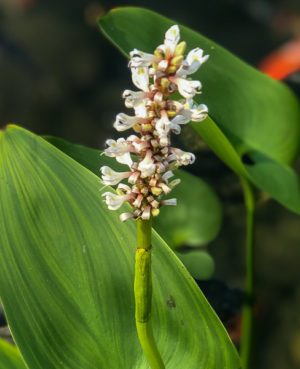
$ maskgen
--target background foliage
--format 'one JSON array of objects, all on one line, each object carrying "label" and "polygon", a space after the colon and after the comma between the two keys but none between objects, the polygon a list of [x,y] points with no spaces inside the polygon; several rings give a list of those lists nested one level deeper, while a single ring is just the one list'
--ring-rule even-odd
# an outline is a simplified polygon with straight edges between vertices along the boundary
[{"label": "background foliage", "polygon": [[[18,122],[38,133],[62,136],[69,140],[102,149],[105,138],[112,136],[111,124],[116,113],[123,110],[120,91],[128,86],[130,79],[123,58],[99,34],[94,21],[99,15],[112,6],[125,4],[125,1],[102,1],[80,0],[71,3],[67,0],[36,1],[32,0],[1,0],[0,21],[0,66],[5,72],[0,75],[0,123],[4,124],[11,121]],[[300,366],[298,312],[300,308],[299,271],[299,218],[272,202],[266,207],[260,207],[257,216],[257,235],[256,268],[258,292],[257,318],[259,322],[256,349],[256,368],[295,369]],[[174,0],[171,7],[168,2],[152,1],[151,8],[184,23],[210,37],[255,66],[273,49],[292,37],[296,37],[299,26],[299,1],[230,1],[224,0],[200,1],[192,0],[187,4]],[[183,144],[197,153],[198,159],[192,170],[214,186],[224,205],[224,221],[221,233],[209,248],[215,259],[216,267],[214,278],[221,279],[233,288],[243,286],[243,249],[244,213],[239,185],[234,176],[208,151],[206,146],[187,129]],[[221,301],[214,302],[221,315],[224,310],[238,312],[231,299],[229,310],[223,295]],[[233,338],[238,335],[238,326],[232,316],[224,318]],[[149,6],[149,1],[130,1],[131,5]],[[297,83],[289,81],[297,91]],[[205,290],[216,290],[215,285]]]}]

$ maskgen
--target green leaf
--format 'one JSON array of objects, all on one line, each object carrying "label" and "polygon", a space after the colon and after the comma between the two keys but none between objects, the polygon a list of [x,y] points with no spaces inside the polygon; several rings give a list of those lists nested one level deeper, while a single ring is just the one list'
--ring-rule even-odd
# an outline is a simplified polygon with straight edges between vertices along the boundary
[{"label": "green leaf", "polygon": [[[210,117],[204,122],[192,124],[195,130],[221,159],[233,170],[239,175],[247,177],[263,190],[268,192],[283,205],[300,214],[300,206],[295,197],[294,202],[298,204],[291,207],[291,201],[285,201],[285,197],[270,184],[275,178],[267,178],[272,172],[266,173],[262,182],[262,174],[253,169],[256,165],[261,166],[260,157],[258,157],[250,173],[247,167],[243,163],[243,156],[253,151],[259,152],[261,156],[270,158],[277,166],[282,174],[286,175],[285,164],[290,164],[298,152],[300,131],[300,116],[299,103],[290,90],[284,85],[271,79],[248,65],[214,42],[184,26],[180,26],[182,39],[187,42],[189,49],[200,47],[204,49],[205,53],[210,55],[210,59],[198,72],[193,75],[193,79],[200,79],[204,86],[200,101],[208,105]],[[134,48],[140,49],[147,52],[152,52],[163,40],[165,31],[175,22],[147,9],[128,7],[114,9],[100,19],[100,26],[104,34],[126,55]],[[289,183],[291,176],[284,178],[284,183]],[[300,193],[298,188],[295,193]]]},{"label": "green leaf", "polygon": [[2,339],[0,339],[0,369],[26,369],[26,367],[17,348],[11,344],[8,343]]},{"label": "green leaf", "polygon": [[212,278],[214,272],[215,266],[213,258],[209,254],[209,253],[203,250],[192,250],[184,253],[180,252],[175,253],[180,259],[194,278],[200,280],[206,280]]},{"label": "green leaf", "polygon": [[272,196],[277,199],[277,201],[295,212],[299,213],[300,205],[300,193],[299,178],[295,171],[290,167],[288,165],[280,164],[276,161],[258,152],[253,151],[248,153],[248,157],[257,164],[253,165],[247,165],[247,170],[250,178],[254,184],[260,188],[262,188]]},{"label": "green leaf", "polygon": [[[25,130],[14,126],[9,126],[0,136],[0,243],[1,247],[0,270],[0,294],[12,332],[24,359],[30,369],[97,369],[104,368],[115,369],[123,368],[149,369],[137,340],[134,318],[133,283],[135,239],[135,222],[120,223],[117,212],[108,211],[100,197],[98,177],[44,140]],[[153,327],[162,356],[169,369],[197,369],[202,366],[208,369],[237,369],[241,366],[236,352],[225,330],[189,274],[170,249],[153,230]]]},{"label": "green leaf", "polygon": [[[178,199],[178,205],[175,207],[166,207],[162,208],[161,215],[155,219],[154,227],[164,239],[172,248],[179,247],[182,245],[197,246],[205,244],[213,240],[217,235],[220,229],[222,220],[222,209],[219,199],[213,191],[204,181],[197,177],[182,170],[176,171],[176,177],[181,179],[181,183],[172,191],[171,196]],[[116,170],[124,171],[124,166],[117,163],[113,158],[109,158],[104,155],[100,155],[101,151],[70,143],[62,139],[53,137],[47,137],[48,141],[97,175],[101,166],[107,165]]]},{"label": "green leaf", "polygon": [[222,209],[219,201],[212,189],[203,181],[199,178],[183,170],[179,170],[175,176],[181,179],[181,183],[172,191],[171,196],[178,199],[178,204],[175,208],[169,207],[163,207],[160,216],[154,220],[154,227],[163,237],[168,244],[176,248],[182,245],[197,246],[205,244],[213,240],[217,235],[220,229],[222,218]]}]

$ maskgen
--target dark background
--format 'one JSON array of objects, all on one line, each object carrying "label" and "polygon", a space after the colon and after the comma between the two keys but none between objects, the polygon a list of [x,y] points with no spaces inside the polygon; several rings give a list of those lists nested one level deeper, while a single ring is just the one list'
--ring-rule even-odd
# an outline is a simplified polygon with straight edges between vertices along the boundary
[{"label": "dark background", "polygon": [[[113,7],[121,5],[136,5],[148,7],[189,26],[218,42],[255,67],[271,52],[289,40],[300,37],[300,0],[245,0],[135,1],[49,0],[0,0],[0,125],[15,122],[38,133],[61,136],[69,140],[102,149],[105,139],[115,135],[112,129],[112,123],[116,114],[123,110],[122,90],[132,87],[126,60],[101,35],[96,25],[96,18]],[[258,209],[256,235],[256,268],[257,290],[256,310],[257,322],[254,368],[295,369],[300,367],[300,273],[299,269],[300,251],[300,219],[273,202],[269,202]],[[215,188],[224,205],[224,222],[220,235],[210,246],[210,250],[216,261],[215,278],[227,284],[216,289],[209,288],[209,298],[213,299],[222,316],[222,306],[228,304],[233,316],[223,318],[234,339],[239,336],[238,309],[231,300],[227,303],[226,288],[242,288],[244,273],[243,248],[244,236],[244,211],[239,183],[235,176],[211,154],[205,145],[194,137],[187,127],[184,131],[182,145],[192,147],[199,158],[191,170],[205,179]],[[290,78],[287,81],[297,93],[300,87]]]}]

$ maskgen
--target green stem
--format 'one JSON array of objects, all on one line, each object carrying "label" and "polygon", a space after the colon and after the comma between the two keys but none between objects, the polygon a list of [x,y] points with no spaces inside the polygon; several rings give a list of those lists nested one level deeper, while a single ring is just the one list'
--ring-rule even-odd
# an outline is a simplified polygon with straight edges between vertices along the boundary
[{"label": "green stem", "polygon": [[151,220],[147,221],[139,219],[137,221],[137,246],[135,262],[135,278],[134,283],[135,305],[135,317],[138,336],[141,346],[151,368],[152,369],[166,369],[157,347],[153,334],[151,323],[152,288],[151,265]]},{"label": "green stem", "polygon": [[251,363],[253,339],[253,330],[254,316],[253,307],[255,287],[254,282],[254,223],[255,201],[252,187],[247,179],[241,178],[241,182],[243,190],[246,210],[246,226],[247,224],[245,261],[246,265],[246,275],[245,294],[246,296],[242,316],[242,325],[241,348],[241,355],[242,369],[251,369]]}]

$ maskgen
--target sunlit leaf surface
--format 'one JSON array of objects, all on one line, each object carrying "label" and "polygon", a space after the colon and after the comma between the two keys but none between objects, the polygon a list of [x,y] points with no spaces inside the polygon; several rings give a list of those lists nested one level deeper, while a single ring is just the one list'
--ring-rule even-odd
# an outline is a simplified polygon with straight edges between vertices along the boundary
[{"label": "sunlit leaf surface", "polygon": [[26,367],[23,361],[17,348],[11,344],[8,343],[2,339],[0,339],[0,369],[26,369]]}]

